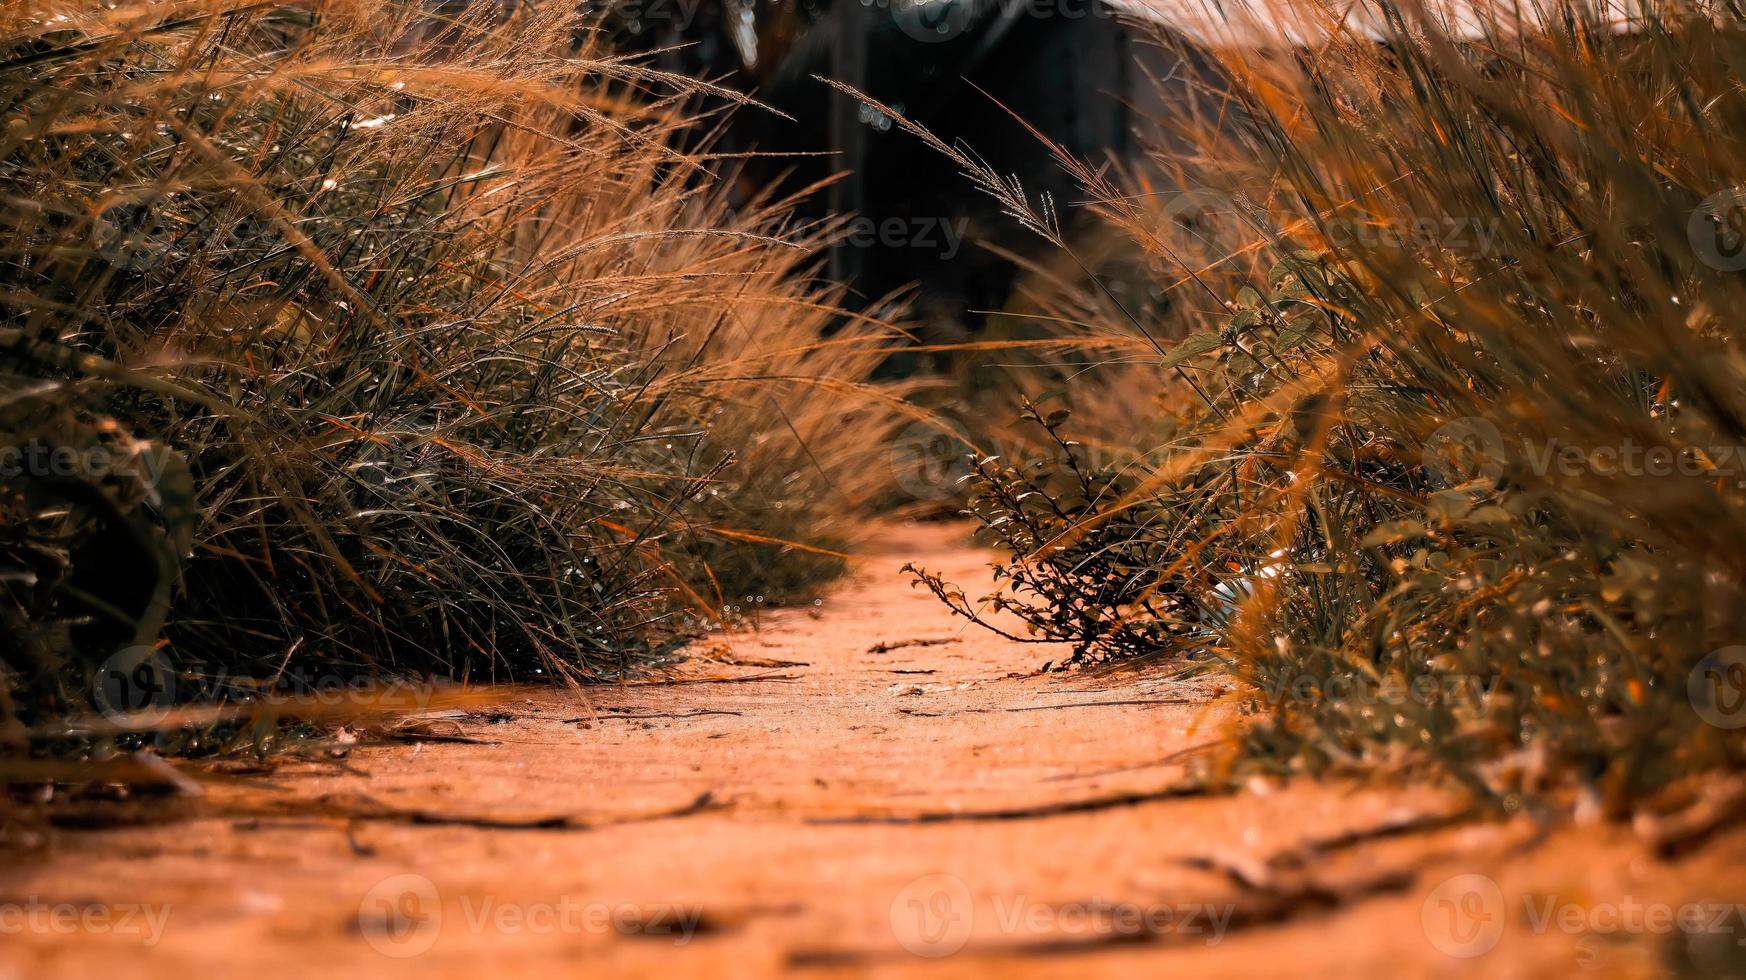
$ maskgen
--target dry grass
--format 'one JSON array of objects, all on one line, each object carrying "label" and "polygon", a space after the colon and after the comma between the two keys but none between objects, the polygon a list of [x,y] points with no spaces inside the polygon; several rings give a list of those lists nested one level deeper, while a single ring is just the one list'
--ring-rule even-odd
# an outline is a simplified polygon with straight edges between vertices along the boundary
[{"label": "dry grass", "polygon": [[[1143,267],[1191,329],[1178,341],[1107,289],[1083,297],[1078,316],[1112,350],[1151,350],[1122,384],[1146,384],[1125,405],[1151,404],[1160,441],[1131,451],[1070,443],[1078,421],[1042,408],[1033,418],[1051,451],[1030,460],[981,461],[973,509],[1009,556],[995,602],[1017,610],[1038,636],[1079,642],[1078,661],[1188,661],[1238,676],[1256,716],[1236,732],[1230,772],[1414,771],[1459,783],[1493,806],[1576,792],[1613,815],[1693,774],[1735,768],[1746,758],[1737,728],[1738,671],[1725,650],[1746,638],[1746,503],[1738,448],[1746,444],[1746,365],[1736,320],[1746,306],[1737,187],[1746,186],[1746,24],[1725,2],[1464,7],[1458,26],[1414,3],[1365,2],[1276,10],[1214,42],[1216,69],[1201,80],[1226,106],[1218,126],[1191,118],[1180,134],[1194,152],[1163,151],[1127,178],[1076,164],[1094,210],[1128,235]],[[966,154],[944,146],[1034,230],[1056,237],[1050,209]],[[978,610],[948,583],[926,580],[967,616]]]},{"label": "dry grass", "polygon": [[[815,240],[768,203],[731,208],[714,172],[732,163],[674,149],[702,86],[573,45],[571,15],[562,5],[389,5],[328,0],[281,6],[201,0],[186,3],[16,4],[0,12],[0,300],[7,324],[0,332],[0,443],[21,450],[0,488],[0,708],[16,746],[28,729],[85,708],[116,651],[132,666],[156,648],[178,698],[247,699],[296,679],[412,676],[470,682],[598,678],[655,664],[686,637],[719,624],[743,595],[775,602],[833,574],[886,477],[867,455],[905,416],[896,391],[866,383],[891,328],[854,322],[822,339],[833,297],[809,282]],[[151,683],[129,696],[164,697]]]}]

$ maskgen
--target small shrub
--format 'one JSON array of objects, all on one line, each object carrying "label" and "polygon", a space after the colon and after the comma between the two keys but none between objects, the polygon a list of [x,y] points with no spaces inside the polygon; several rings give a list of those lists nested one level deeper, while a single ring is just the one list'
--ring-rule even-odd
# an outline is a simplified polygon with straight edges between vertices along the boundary
[{"label": "small shrub", "polygon": [[858,460],[897,421],[896,394],[868,385],[882,329],[855,324],[822,341],[832,297],[807,285],[811,240],[784,240],[778,211],[729,207],[699,152],[674,150],[701,85],[572,47],[571,13],[544,5],[464,5],[437,17],[416,4],[28,4],[0,14],[0,309],[0,444],[17,451],[0,487],[0,696],[23,727],[87,709],[104,663],[154,648],[172,666],[177,697],[241,698],[291,677],[418,676],[464,681],[583,680],[651,666],[724,616],[728,596],[801,591],[833,572],[879,482]]},{"label": "small shrub", "polygon": [[[1007,553],[1001,599],[1041,637],[1079,642],[1078,661],[1189,658],[1242,678],[1252,713],[1227,764],[1239,772],[1432,771],[1494,804],[1579,787],[1615,814],[1690,774],[1739,767],[1746,750],[1724,709],[1746,611],[1746,497],[1736,448],[1746,444],[1746,382],[1736,321],[1746,302],[1738,188],[1745,185],[1746,102],[1736,81],[1746,57],[1746,24],[1725,4],[1541,5],[1525,21],[1486,6],[1453,23],[1416,6],[1365,0],[1342,29],[1303,9],[1214,45],[1218,70],[1205,85],[1228,93],[1232,124],[1184,133],[1199,156],[1156,158],[1145,173],[1176,175],[1145,193],[1079,166],[1096,210],[1129,234],[1157,276],[1199,320],[1187,337],[1171,343],[1104,296],[1106,332],[1156,342],[1156,383],[1175,389],[1168,441],[1116,456],[1073,446],[1067,417],[1031,411],[1056,449],[1022,465],[978,464],[972,511]],[[984,182],[1045,234],[1052,222],[1014,186]],[[1280,25],[1321,41],[1308,51],[1282,41]],[[968,615],[950,583],[924,578]]]}]

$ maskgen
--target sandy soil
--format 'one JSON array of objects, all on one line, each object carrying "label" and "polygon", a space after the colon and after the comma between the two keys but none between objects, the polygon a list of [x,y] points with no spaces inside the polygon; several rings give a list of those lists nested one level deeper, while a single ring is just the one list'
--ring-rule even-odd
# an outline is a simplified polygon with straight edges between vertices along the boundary
[{"label": "sandy soil", "polygon": [[1679,861],[1659,860],[1627,827],[1438,822],[1457,804],[1434,794],[1302,783],[1219,797],[1175,795],[1184,750],[1213,738],[1225,720],[1213,683],[1035,673],[1057,650],[1011,643],[956,621],[896,571],[913,558],[976,590],[988,557],[961,543],[962,527],[923,525],[892,529],[857,573],[816,608],[766,614],[757,632],[701,652],[680,683],[591,689],[587,703],[560,692],[538,693],[438,729],[474,740],[360,748],[341,763],[292,762],[264,776],[214,785],[178,819],[121,829],[58,831],[49,853],[0,869],[0,980],[48,977],[763,975],[1120,975],[1142,970],[1191,976],[1549,976],[1746,975],[1746,834],[1731,831]]}]

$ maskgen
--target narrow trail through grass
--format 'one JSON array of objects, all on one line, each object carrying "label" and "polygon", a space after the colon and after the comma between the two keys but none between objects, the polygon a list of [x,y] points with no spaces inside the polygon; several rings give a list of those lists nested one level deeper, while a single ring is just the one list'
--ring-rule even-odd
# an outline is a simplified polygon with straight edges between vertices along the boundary
[{"label": "narrow trail through grass", "polygon": [[[168,909],[157,943],[142,952],[139,937],[24,933],[0,944],[0,976],[307,976],[307,962],[331,963],[331,976],[569,976],[693,971],[740,976],[781,970],[875,976],[926,970],[1012,975],[1121,974],[1163,968],[1189,975],[1463,974],[1506,955],[1529,974],[1567,972],[1572,956],[1595,955],[1634,975],[1665,957],[1666,935],[1593,936],[1533,929],[1520,912],[1529,897],[1675,903],[1746,898],[1746,837],[1733,832],[1677,865],[1655,861],[1627,827],[1542,831],[1526,821],[1448,825],[1455,802],[1425,792],[1302,782],[1219,797],[1182,792],[1184,750],[1217,737],[1232,708],[1219,701],[1219,681],[1036,672],[1061,652],[966,628],[896,569],[918,560],[971,588],[986,579],[988,555],[968,545],[961,524],[896,526],[880,536],[865,563],[818,606],[766,614],[756,630],[702,648],[673,682],[587,690],[587,704],[556,690],[515,698],[495,711],[429,722],[426,741],[356,750],[343,760],[280,762],[269,774],[218,782],[172,818],[98,830],[68,830],[46,858],[0,870],[0,894],[54,902],[135,902]],[[1496,951],[1471,960],[1446,956],[1451,934],[1437,919],[1436,888],[1463,873],[1497,881],[1505,929]]]}]

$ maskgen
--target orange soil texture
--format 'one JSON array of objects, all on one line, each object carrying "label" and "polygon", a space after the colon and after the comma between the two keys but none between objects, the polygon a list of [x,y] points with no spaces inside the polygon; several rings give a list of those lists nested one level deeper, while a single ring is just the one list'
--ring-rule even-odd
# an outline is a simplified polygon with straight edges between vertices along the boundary
[{"label": "orange soil texture", "polygon": [[452,740],[357,749],[341,762],[290,761],[261,776],[213,784],[176,819],[116,829],[57,829],[51,849],[0,868],[0,980],[46,977],[375,977],[1060,975],[1297,976],[1746,976],[1746,831],[1728,830],[1682,858],[1661,858],[1627,826],[1540,828],[1526,820],[1447,823],[1459,801],[1428,792],[1303,781],[1226,796],[1179,795],[1184,750],[1214,739],[1229,716],[1217,681],[1036,672],[1064,648],[1010,642],[955,619],[896,570],[913,559],[976,592],[990,556],[967,545],[961,525],[893,527],[821,606],[766,613],[756,629],[698,653],[676,682],[538,693],[435,727]]}]

